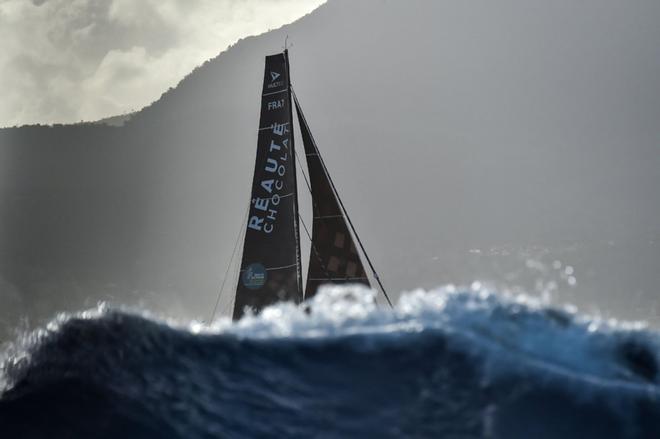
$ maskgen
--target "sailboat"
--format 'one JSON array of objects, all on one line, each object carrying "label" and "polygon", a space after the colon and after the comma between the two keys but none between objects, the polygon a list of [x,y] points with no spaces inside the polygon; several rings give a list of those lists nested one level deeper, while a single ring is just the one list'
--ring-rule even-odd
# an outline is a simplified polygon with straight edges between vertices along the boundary
[{"label": "sailboat", "polygon": [[[291,83],[288,50],[266,57],[256,157],[249,209],[246,219],[241,262],[233,309],[233,318],[238,319],[248,310],[257,313],[266,306],[281,301],[299,303],[314,296],[322,284],[359,284],[371,287],[356,241],[370,268],[373,276],[391,305],[389,298],[356,232],[317,147]],[[311,193],[313,218],[308,271],[304,289],[302,274],[299,213],[293,111],[295,107],[309,173],[304,177]]]}]

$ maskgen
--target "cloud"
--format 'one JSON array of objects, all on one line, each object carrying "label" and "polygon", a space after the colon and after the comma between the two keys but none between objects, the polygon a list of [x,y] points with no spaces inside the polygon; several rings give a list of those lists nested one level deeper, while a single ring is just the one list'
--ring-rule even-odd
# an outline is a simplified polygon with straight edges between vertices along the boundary
[{"label": "cloud", "polygon": [[0,39],[0,83],[3,89],[3,97],[0,101],[0,127],[33,123],[76,122],[82,120],[94,120],[138,109],[154,101],[168,88],[175,85],[196,66],[213,57],[240,38],[264,32],[292,21],[319,6],[323,0],[32,0],[0,0],[0,27],[4,36]]}]

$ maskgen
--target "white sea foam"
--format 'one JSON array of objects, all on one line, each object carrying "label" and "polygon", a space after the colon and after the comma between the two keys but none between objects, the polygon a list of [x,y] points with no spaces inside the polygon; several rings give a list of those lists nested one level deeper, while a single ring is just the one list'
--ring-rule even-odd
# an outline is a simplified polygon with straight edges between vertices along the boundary
[{"label": "white sea foam", "polygon": [[[248,314],[236,323],[223,317],[208,325],[197,322],[184,322],[156,317],[145,311],[120,310],[177,329],[205,335],[229,335],[244,339],[316,340],[357,335],[371,343],[376,335],[390,341],[421,333],[437,333],[445,337],[450,347],[482,358],[486,378],[504,373],[546,372],[549,377],[577,379],[601,386],[643,387],[658,394],[658,377],[639,376],[622,357],[622,345],[633,342],[650,355],[655,366],[659,364],[660,336],[646,329],[643,323],[627,323],[580,315],[573,307],[551,308],[542,300],[523,295],[514,296],[492,292],[477,282],[467,288],[457,288],[450,285],[430,291],[416,290],[402,294],[393,309],[376,304],[376,291],[357,286],[336,286],[322,288],[318,295],[303,304],[281,303],[268,307],[258,315]],[[61,314],[44,328],[25,335],[4,357],[4,368],[29,360],[29,352],[50,334],[55,333],[70,319],[101,319],[112,311],[101,305],[94,309],[73,315]]]},{"label": "white sea foam", "polygon": [[386,334],[391,337],[426,331],[437,331],[444,333],[452,346],[486,358],[485,363],[492,373],[502,372],[502,366],[510,372],[512,368],[543,370],[564,378],[571,377],[601,385],[657,386],[657,376],[650,383],[648,377],[639,377],[622,356],[622,348],[625,343],[634,343],[649,353],[657,365],[660,351],[660,336],[646,329],[645,323],[605,320],[597,316],[580,315],[574,307],[552,308],[543,300],[523,295],[510,296],[490,291],[476,282],[469,289],[447,286],[430,291],[418,290],[404,293],[392,310],[376,304],[376,292],[362,287],[326,287],[305,305],[298,306],[288,303],[282,303],[266,308],[259,316],[249,314],[234,324],[228,319],[220,319],[210,326],[192,325],[194,331],[224,333],[250,339],[286,338],[299,339]]}]

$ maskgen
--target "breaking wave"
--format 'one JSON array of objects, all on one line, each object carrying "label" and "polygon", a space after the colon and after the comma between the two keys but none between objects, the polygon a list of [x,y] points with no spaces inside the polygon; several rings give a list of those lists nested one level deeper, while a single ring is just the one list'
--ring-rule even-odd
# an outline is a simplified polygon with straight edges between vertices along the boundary
[{"label": "breaking wave", "polygon": [[660,438],[660,336],[638,324],[625,324],[582,316],[573,310],[553,308],[527,297],[510,297],[480,289],[417,291],[404,294],[393,311],[376,305],[373,291],[352,287],[327,288],[304,305],[279,304],[234,323],[223,318],[210,325],[195,323],[184,325],[133,311],[100,308],[79,314],[59,316],[45,328],[27,335],[5,353],[0,381],[4,389],[0,401],[0,434],[4,437],[109,437],[154,438],[333,437],[554,438]]}]

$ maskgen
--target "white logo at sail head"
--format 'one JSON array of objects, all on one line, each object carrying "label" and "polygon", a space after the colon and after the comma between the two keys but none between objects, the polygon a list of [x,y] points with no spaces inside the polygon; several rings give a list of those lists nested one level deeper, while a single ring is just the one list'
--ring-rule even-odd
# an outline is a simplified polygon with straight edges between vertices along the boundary
[{"label": "white logo at sail head", "polygon": [[270,83],[266,84],[267,89],[271,89],[271,90],[276,88],[283,87],[285,84],[281,77],[281,74],[277,72],[271,71],[270,74],[271,79]]}]

